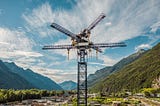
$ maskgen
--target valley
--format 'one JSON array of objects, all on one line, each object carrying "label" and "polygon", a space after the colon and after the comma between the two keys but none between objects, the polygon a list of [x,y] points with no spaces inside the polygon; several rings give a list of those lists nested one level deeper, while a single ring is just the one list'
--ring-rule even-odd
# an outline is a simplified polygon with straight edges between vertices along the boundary
[{"label": "valley", "polygon": [[[118,106],[116,105],[125,106],[159,106],[160,104],[160,98],[147,98],[143,96],[129,96],[124,98],[122,97],[102,97],[96,96],[98,97],[89,96],[88,99],[88,106]],[[75,99],[77,95],[73,94],[75,95],[68,95],[67,97],[63,95],[64,96],[53,96],[45,97],[41,97],[41,99],[30,99],[19,101],[3,103],[0,103],[0,105],[4,105],[11,106],[9,105],[20,106],[52,106],[77,106],[76,101],[76,99]],[[96,95],[94,94],[88,94],[91,95]]]},{"label": "valley", "polygon": [[0,0],[0,106],[160,106],[160,12],[160,0]]},{"label": "valley", "polygon": [[[160,73],[159,68],[160,59],[159,58],[160,44],[158,44],[150,50],[146,51],[139,51],[121,60],[116,64],[112,67],[119,67],[115,68],[107,67],[97,71],[94,76],[98,78],[98,76],[102,78],[93,82],[91,77],[89,74],[89,81],[94,83],[89,83],[88,96],[88,105],[93,106],[109,106],[119,104],[123,106],[156,106],[160,105],[160,86],[159,77]],[[33,88],[29,88],[28,90],[20,90],[25,88],[19,88],[19,90],[8,89],[0,89],[0,103],[3,105],[13,105],[22,106],[29,105],[40,106],[38,105],[45,106],[76,106],[77,101],[76,98],[77,98],[76,83],[72,81],[66,81],[60,84],[60,89],[56,90],[52,90],[48,89],[48,90],[33,89],[35,87],[34,83],[30,84]],[[9,63],[0,61],[1,70],[6,68],[8,73],[19,76],[24,78],[28,84],[27,76],[39,76],[38,74],[34,73],[30,70],[29,71],[19,67],[13,63]],[[132,83],[136,85],[131,86],[133,85],[125,86]],[[134,80],[129,80],[132,75]],[[110,70],[117,69],[114,72]],[[148,71],[150,74],[149,76],[147,75]],[[24,77],[24,72],[27,74]],[[44,77],[40,75],[41,79]],[[141,71],[140,70],[143,70],[143,75]],[[138,80],[134,79],[135,78],[139,78]],[[150,63],[146,62],[150,60]],[[136,74],[133,74],[138,70]],[[2,73],[1,75],[5,72],[1,71]],[[143,80],[145,81],[141,81],[141,77]],[[124,75],[125,77],[120,78]],[[15,81],[11,83],[16,83]],[[137,85],[139,83],[142,85]],[[146,81],[143,79],[146,78]],[[132,69],[134,72],[132,73]],[[107,73],[106,75],[103,73]],[[137,81],[137,83],[133,82]]]}]

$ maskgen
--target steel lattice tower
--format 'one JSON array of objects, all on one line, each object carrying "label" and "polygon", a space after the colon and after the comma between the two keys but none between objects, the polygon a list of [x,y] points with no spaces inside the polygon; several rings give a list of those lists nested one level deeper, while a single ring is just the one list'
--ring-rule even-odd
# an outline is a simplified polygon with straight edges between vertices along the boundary
[{"label": "steel lattice tower", "polygon": [[94,43],[89,40],[91,32],[91,30],[106,16],[102,13],[97,19],[90,24],[88,28],[84,29],[80,34],[75,34],[71,32],[63,27],[55,23],[52,23],[51,26],[52,27],[61,32],[65,34],[70,37],[71,37],[72,41],[72,44],[70,45],[51,45],[45,46],[42,48],[43,50],[56,49],[66,49],[68,51],[68,55],[70,49],[77,49],[78,62],[78,66],[77,87],[77,105],[79,106],[83,105],[87,106],[87,59],[86,61],[88,53],[87,51],[90,51],[91,49],[96,50],[97,54],[99,51],[101,54],[102,50],[100,48],[117,47],[125,47],[126,45],[126,44],[122,42],[118,43]]},{"label": "steel lattice tower", "polygon": [[77,51],[78,53],[77,52],[78,56],[78,76],[77,81],[78,79],[77,93],[78,93],[77,96],[77,102],[78,106],[80,105],[78,104],[87,104],[87,65],[86,58],[87,52],[85,48],[82,48]]}]

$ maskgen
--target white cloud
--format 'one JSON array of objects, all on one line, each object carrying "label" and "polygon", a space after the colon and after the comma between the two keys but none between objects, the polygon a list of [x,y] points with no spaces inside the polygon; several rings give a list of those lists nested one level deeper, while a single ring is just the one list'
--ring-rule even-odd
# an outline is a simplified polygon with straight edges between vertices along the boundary
[{"label": "white cloud", "polygon": [[70,73],[62,73],[60,74],[56,75],[58,74],[52,75],[53,74],[48,74],[48,78],[49,77],[53,80],[59,83],[60,83],[67,80],[71,80],[75,82],[77,82],[76,78],[77,80],[77,73],[74,74]]},{"label": "white cloud", "polygon": [[32,13],[28,16],[27,17],[24,13],[22,16],[27,22],[27,23],[33,27],[38,28],[39,27],[43,27],[44,25],[44,24],[53,22],[54,18],[55,17],[49,4],[47,3],[46,3],[41,6],[35,9],[33,9]]},{"label": "white cloud", "polygon": [[[154,23],[157,23],[160,19],[160,15],[158,14],[160,6],[157,4],[160,4],[158,1],[154,0],[142,0],[141,2],[137,0],[131,1],[126,2],[126,0],[116,1],[118,0],[103,0],[100,2],[97,0],[93,1],[89,0],[80,0],[82,1],[77,1],[77,3],[73,8],[72,10],[61,10],[63,9],[56,10],[52,10],[51,6],[48,2],[39,7],[33,10],[31,14],[24,14],[23,17],[26,21],[31,29],[35,29],[40,35],[41,36],[47,35],[49,36],[51,30],[47,28],[44,31],[44,27],[51,27],[49,25],[53,22],[55,22],[61,25],[75,33],[78,33],[89,25],[92,21],[96,19],[101,12],[102,14],[102,12],[106,14],[106,18],[95,27],[92,31],[91,40],[95,42],[117,42],[127,40],[138,36],[143,33],[145,29]],[[58,31],[55,33],[54,34],[58,34]]]},{"label": "white cloud", "polygon": [[67,79],[68,80],[72,80],[76,82],[77,82],[76,77],[77,79],[77,71],[69,70],[54,69],[40,67],[37,67],[35,66],[30,69],[34,70],[34,72],[36,72],[48,77],[55,81],[59,83],[65,81]]},{"label": "white cloud", "polygon": [[34,43],[33,41],[26,37],[25,32],[21,32],[16,30],[12,30],[7,28],[0,28],[0,49],[1,53],[0,51],[1,55],[0,56],[4,57],[8,57],[8,59],[11,55],[11,57],[15,56],[19,56],[34,57],[39,57],[43,55],[37,52],[33,52],[32,50],[32,46],[33,48]]},{"label": "white cloud", "polygon": [[[55,18],[56,23],[57,23],[73,31],[74,32],[78,32],[84,28],[85,28],[102,12],[106,13],[106,18],[98,25],[93,30],[91,39],[94,41],[103,42],[117,42],[122,41],[133,38],[140,35],[146,27],[150,26],[150,25],[155,22],[153,21],[160,20],[160,16],[157,14],[160,7],[158,6],[157,5],[157,1],[146,1],[146,0],[141,2],[135,1],[126,2],[125,0],[123,1],[117,1],[103,0],[102,2],[96,1],[86,0],[78,2],[73,11],[55,11],[54,14],[58,14]],[[104,22],[105,23],[112,23],[112,25],[110,26],[105,26]]]},{"label": "white cloud", "polygon": [[99,59],[103,60],[104,64],[106,64],[106,66],[113,66],[117,61],[118,63],[118,58],[117,60],[113,59],[112,58],[105,55],[101,55],[100,57],[99,55]]},{"label": "white cloud", "polygon": [[[71,45],[71,40],[69,37],[68,39],[64,39],[60,40],[59,41],[54,43],[54,45],[65,45],[66,44]],[[75,49],[71,49],[69,52],[69,59],[76,59],[77,58],[76,53],[77,55],[77,50]],[[53,53],[61,54],[63,56],[68,57],[68,51],[66,50],[53,50]]]},{"label": "white cloud", "polygon": [[13,61],[20,66],[23,66],[25,68],[30,68],[34,63],[38,61],[38,58],[36,57],[40,57],[43,56],[43,55],[37,52],[32,50],[33,45],[34,47],[34,42],[30,39],[27,37],[26,38],[25,32],[17,30],[13,30],[8,28],[2,28],[0,27],[0,58],[1,58],[5,61]]},{"label": "white cloud", "polygon": [[41,54],[36,52],[32,52],[22,51],[15,51],[15,54],[18,55],[19,55],[27,57],[40,57],[44,55]]},{"label": "white cloud", "polygon": [[142,44],[136,47],[135,48],[136,52],[137,51],[141,49],[150,49],[151,47],[151,45],[147,44]]},{"label": "white cloud", "polygon": [[8,45],[10,43],[4,42],[0,42],[0,44]]},{"label": "white cloud", "polygon": [[88,64],[95,65],[101,65],[105,67],[107,65],[105,64],[94,62],[88,62]]},{"label": "white cloud", "polygon": [[33,42],[26,37],[24,32],[22,32],[15,30],[11,30],[7,28],[1,28],[0,26],[0,39],[1,37],[0,42],[1,42],[0,49],[6,51],[20,50],[24,51],[22,50],[31,50],[33,43]]},{"label": "white cloud", "polygon": [[[89,25],[98,17],[100,13],[104,12],[106,16],[107,17],[101,21],[92,31],[91,40],[95,42],[107,42],[105,43],[112,42],[118,42],[134,38],[141,35],[143,33],[145,33],[146,28],[151,28],[151,32],[156,32],[156,31],[159,27],[160,18],[160,14],[158,14],[160,9],[160,2],[157,0],[131,0],[126,2],[126,0],[101,0],[101,2],[98,0],[81,0],[76,2],[78,3],[70,10],[65,10],[61,9],[57,10],[52,10],[51,4],[47,3],[43,4],[37,8],[33,9],[34,10],[30,13],[24,13],[22,17],[26,20],[26,29],[31,33],[37,34],[41,37],[49,37],[47,38],[51,37],[49,36],[56,37],[52,35],[58,35],[61,33],[55,30],[56,29],[49,28],[51,23],[54,22],[77,34]],[[114,64],[119,60],[116,60],[104,55],[99,56],[99,57],[108,67]],[[55,44],[70,44],[70,39],[69,37],[66,39],[59,40],[54,43]],[[61,50],[63,51],[59,50],[57,51],[53,51],[53,53],[60,54],[67,57],[67,51]],[[138,46],[134,49],[149,48],[150,48],[150,44],[143,44]],[[70,56],[72,60],[73,59],[76,58],[76,50],[75,52],[71,52]],[[153,38],[152,43],[154,43],[156,38],[160,39],[159,37],[155,37],[155,34],[151,37]],[[53,77],[60,81],[59,77]],[[54,42],[47,42],[48,44],[51,43],[51,44]],[[65,36],[64,34],[64,38],[66,38]]]},{"label": "white cloud", "polygon": [[108,26],[107,27],[112,25],[112,23],[111,22],[108,22],[104,24],[106,25],[104,26]]},{"label": "white cloud", "polygon": [[32,33],[37,35],[37,33],[42,37],[44,37],[51,34],[52,32],[53,31],[48,28],[50,24],[54,21],[55,17],[55,13],[54,15],[52,9],[49,4],[50,3],[47,3],[43,4],[44,5],[38,7],[38,8],[33,9],[31,15],[29,10],[29,13],[25,13],[21,16],[26,20],[27,24],[26,26],[25,26],[28,32]]},{"label": "white cloud", "polygon": [[150,28],[151,28],[151,32],[155,33],[159,28],[160,30],[160,21],[158,22],[153,24]]}]

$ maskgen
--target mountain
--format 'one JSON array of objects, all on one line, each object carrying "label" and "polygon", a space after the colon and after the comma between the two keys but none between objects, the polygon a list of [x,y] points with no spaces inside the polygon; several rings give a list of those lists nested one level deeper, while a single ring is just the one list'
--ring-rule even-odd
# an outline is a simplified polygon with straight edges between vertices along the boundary
[{"label": "mountain", "polygon": [[[155,82],[159,81],[160,78],[160,43],[158,44],[150,50],[149,50],[143,55],[138,59],[127,65],[118,71],[106,77],[102,80],[97,83],[93,86],[92,87],[92,91],[113,92],[117,92],[122,91],[125,89],[129,90],[130,91],[137,91],[143,88],[153,87],[152,86],[154,85],[155,87]],[[156,85],[158,84],[159,86],[159,82]]]},{"label": "mountain", "polygon": [[39,89],[54,90],[62,90],[62,88],[56,83],[47,77],[41,75],[32,71],[33,70],[28,69],[24,70],[24,69],[18,66],[14,63],[13,62],[11,63],[5,62],[5,65],[10,69],[9,71],[16,74],[20,76],[24,79],[30,83],[35,86],[35,88]]},{"label": "mountain", "polygon": [[64,90],[73,90],[77,88],[77,83],[76,83],[72,81],[65,81],[59,84]]},{"label": "mountain", "polygon": [[133,54],[125,58],[124,58],[117,63],[113,66],[108,66],[102,69],[98,70],[93,74],[90,74],[88,77],[88,86],[92,86],[93,85],[99,81],[112,73],[117,71],[121,69],[125,66],[136,60],[142,56],[146,51],[147,50],[142,49],[140,50],[136,53]]},{"label": "mountain", "polygon": [[12,72],[11,71],[0,59],[0,89],[7,89],[11,88],[16,89],[26,89],[35,88],[34,86],[25,79],[17,74],[16,74]]}]

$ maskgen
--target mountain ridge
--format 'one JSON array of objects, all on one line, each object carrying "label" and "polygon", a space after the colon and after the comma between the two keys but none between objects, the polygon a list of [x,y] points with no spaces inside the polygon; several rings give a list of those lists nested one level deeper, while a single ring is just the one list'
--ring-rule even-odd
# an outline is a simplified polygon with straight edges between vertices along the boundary
[{"label": "mountain ridge", "polygon": [[0,88],[5,89],[30,89],[34,88],[38,89],[55,90],[63,90],[58,84],[49,78],[37,73],[36,73],[29,69],[24,69],[21,67],[17,66],[14,62],[9,63],[7,62],[3,62],[1,59],[0,62]]},{"label": "mountain ridge", "polygon": [[138,59],[127,65],[118,71],[114,73],[110,74],[112,75],[107,76],[102,80],[98,83],[97,83],[93,86],[92,86],[91,90],[93,91],[110,92],[119,92],[124,90],[125,89],[129,90],[130,91],[137,91],[144,88],[152,87],[153,82],[155,79],[160,77],[160,43],[158,44],[150,50],[149,50],[143,55]]},{"label": "mountain ridge", "polygon": [[101,69],[96,71],[94,74],[90,74],[88,77],[88,85],[89,87],[93,85],[105,77],[111,74],[112,73],[117,71],[121,69],[126,65],[127,65],[141,57],[144,53],[145,55],[145,51],[146,53],[147,51],[143,49],[141,49],[135,53],[132,54],[127,57],[122,59],[114,65],[112,66],[107,66]]},{"label": "mountain ridge", "polygon": [[16,89],[29,89],[34,88],[36,87],[22,77],[15,73],[11,72],[9,68],[0,60],[0,88],[3,89],[11,89],[9,88]]},{"label": "mountain ridge", "polygon": [[77,83],[73,81],[69,80],[70,81],[65,81],[59,84],[64,90],[73,90],[77,88]]},{"label": "mountain ridge", "polygon": [[17,74],[25,79],[37,88],[39,89],[54,90],[62,90],[62,88],[55,82],[47,77],[43,76],[40,74],[36,73],[29,69],[24,70],[24,69],[18,66],[13,62],[10,63],[6,62],[5,61],[5,65],[12,70],[10,70],[10,71]]}]

